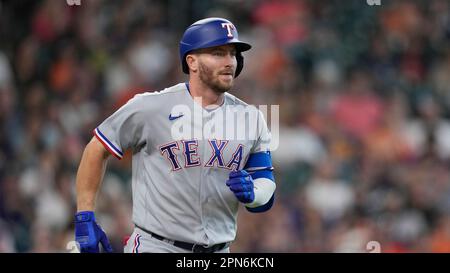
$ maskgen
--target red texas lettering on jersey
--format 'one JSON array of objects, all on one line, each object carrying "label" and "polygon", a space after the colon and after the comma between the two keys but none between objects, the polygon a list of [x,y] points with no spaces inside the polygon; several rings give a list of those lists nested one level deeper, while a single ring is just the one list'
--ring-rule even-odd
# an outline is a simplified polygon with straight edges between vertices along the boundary
[{"label": "red texas lettering on jersey", "polygon": [[243,153],[243,145],[239,144],[229,160],[225,160],[223,153],[229,141],[227,140],[208,140],[210,148],[211,156],[208,161],[202,164],[197,152],[198,148],[198,140],[181,140],[179,145],[178,141],[171,142],[160,146],[159,149],[162,155],[167,158],[171,165],[173,172],[182,169],[177,153],[182,153],[184,160],[184,168],[200,166],[209,167],[217,167],[232,170],[238,170],[242,161]]}]

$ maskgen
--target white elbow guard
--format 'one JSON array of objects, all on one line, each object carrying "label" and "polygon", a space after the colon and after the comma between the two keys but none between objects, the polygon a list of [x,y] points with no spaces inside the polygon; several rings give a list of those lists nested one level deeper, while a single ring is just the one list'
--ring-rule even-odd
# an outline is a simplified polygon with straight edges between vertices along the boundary
[{"label": "white elbow guard", "polygon": [[244,205],[249,208],[253,208],[261,206],[265,204],[269,201],[273,194],[276,188],[276,183],[271,180],[267,178],[258,178],[254,180],[253,179],[255,197],[254,201]]}]

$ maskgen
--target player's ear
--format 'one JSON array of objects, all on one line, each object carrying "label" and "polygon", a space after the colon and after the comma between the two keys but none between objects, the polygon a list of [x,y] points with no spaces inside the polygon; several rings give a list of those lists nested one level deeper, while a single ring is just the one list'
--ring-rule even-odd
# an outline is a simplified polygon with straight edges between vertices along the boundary
[{"label": "player's ear", "polygon": [[190,71],[197,72],[198,70],[198,56],[197,56],[194,54],[188,54],[186,57],[186,62],[188,66]]}]

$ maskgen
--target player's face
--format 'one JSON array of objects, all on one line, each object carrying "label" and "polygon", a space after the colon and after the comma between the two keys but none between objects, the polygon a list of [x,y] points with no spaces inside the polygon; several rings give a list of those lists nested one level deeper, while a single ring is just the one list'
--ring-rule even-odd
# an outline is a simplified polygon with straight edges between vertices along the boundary
[{"label": "player's face", "polygon": [[234,45],[226,45],[204,49],[199,52],[198,65],[199,77],[202,82],[213,90],[220,93],[226,92],[232,88],[234,81],[234,75],[237,63],[236,56],[236,50]]}]

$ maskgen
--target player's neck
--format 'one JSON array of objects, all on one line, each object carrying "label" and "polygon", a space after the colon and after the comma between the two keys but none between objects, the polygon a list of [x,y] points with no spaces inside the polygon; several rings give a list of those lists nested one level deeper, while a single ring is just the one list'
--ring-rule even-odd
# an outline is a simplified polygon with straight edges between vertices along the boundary
[{"label": "player's neck", "polygon": [[218,105],[218,106],[222,105],[222,104],[224,100],[224,93],[217,92],[213,90],[199,81],[190,78],[189,83],[189,88],[190,94],[194,99],[199,97],[201,98],[202,106],[204,108],[211,105]]}]

